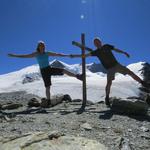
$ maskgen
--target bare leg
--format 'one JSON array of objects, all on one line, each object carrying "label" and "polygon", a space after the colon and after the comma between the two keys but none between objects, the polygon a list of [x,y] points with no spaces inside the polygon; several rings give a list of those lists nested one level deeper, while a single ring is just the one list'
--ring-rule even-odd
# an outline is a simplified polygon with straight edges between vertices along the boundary
[{"label": "bare leg", "polygon": [[50,86],[46,87],[46,94],[47,100],[50,100]]},{"label": "bare leg", "polygon": [[75,74],[64,69],[63,72],[63,73],[69,75],[67,76],[76,77],[76,74]]},{"label": "bare leg", "polygon": [[64,69],[63,72],[63,73],[69,75],[67,76],[75,77],[81,81],[83,81],[83,75],[81,74],[75,74]]},{"label": "bare leg", "polygon": [[128,75],[129,75],[135,80],[140,83],[142,83],[142,79],[140,78],[134,73],[130,70],[129,71]]},{"label": "bare leg", "polygon": [[48,108],[49,107],[51,103],[50,98],[50,86],[49,86],[45,88],[46,96],[46,100],[45,98],[41,99],[41,107],[46,108]]},{"label": "bare leg", "polygon": [[140,78],[130,70],[129,69],[129,73],[128,73],[133,79],[142,84],[142,86],[146,88],[150,88],[150,84],[146,82]]},{"label": "bare leg", "polygon": [[110,89],[112,84],[112,80],[108,80],[107,83],[105,90],[106,92],[106,97],[108,97],[109,99]]},{"label": "bare leg", "polygon": [[105,89],[106,91],[105,104],[108,106],[110,106],[109,98],[110,90],[112,84],[112,80],[107,80],[107,84]]}]

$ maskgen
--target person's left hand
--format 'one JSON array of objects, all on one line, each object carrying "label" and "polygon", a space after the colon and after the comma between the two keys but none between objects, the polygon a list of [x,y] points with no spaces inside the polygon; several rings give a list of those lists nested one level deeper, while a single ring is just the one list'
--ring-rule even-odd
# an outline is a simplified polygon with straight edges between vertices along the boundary
[{"label": "person's left hand", "polygon": [[68,55],[72,58],[76,57],[72,54]]},{"label": "person's left hand", "polygon": [[9,53],[8,55],[9,57],[13,57],[14,55]]},{"label": "person's left hand", "polygon": [[125,53],[125,54],[129,59],[130,55],[126,52]]}]

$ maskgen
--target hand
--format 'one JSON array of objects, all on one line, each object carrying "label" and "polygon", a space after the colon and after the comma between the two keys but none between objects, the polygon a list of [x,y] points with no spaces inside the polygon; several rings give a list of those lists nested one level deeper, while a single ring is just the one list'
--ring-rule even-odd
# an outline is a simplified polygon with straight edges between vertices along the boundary
[{"label": "hand", "polygon": [[14,54],[8,54],[9,57],[14,57]]},{"label": "hand", "polygon": [[125,54],[129,59],[130,55],[129,54],[125,52]]},{"label": "hand", "polygon": [[72,58],[76,57],[72,54],[68,55]]},{"label": "hand", "polygon": [[[77,58],[77,57],[81,58],[82,56],[83,55],[77,54],[70,54],[70,57],[73,58]],[[83,57],[84,57],[85,56],[83,56]]]}]

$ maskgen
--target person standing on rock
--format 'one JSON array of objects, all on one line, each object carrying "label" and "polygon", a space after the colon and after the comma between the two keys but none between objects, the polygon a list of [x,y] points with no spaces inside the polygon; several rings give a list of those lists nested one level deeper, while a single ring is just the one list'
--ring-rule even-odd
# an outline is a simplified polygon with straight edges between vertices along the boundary
[{"label": "person standing on rock", "polygon": [[36,50],[37,51],[30,54],[21,55],[15,54],[8,54],[8,56],[12,57],[27,58],[31,58],[35,57],[36,58],[40,68],[41,76],[42,74],[42,79],[43,79],[46,91],[46,94],[47,100],[45,100],[45,105],[46,103],[49,107],[51,103],[50,97],[51,93],[50,95],[50,88],[52,83],[51,82],[51,76],[54,75],[62,75],[66,74],[70,76],[75,77],[80,80],[82,80],[82,75],[78,74],[75,74],[68,71],[64,69],[58,68],[56,68],[49,66],[49,56],[53,56],[66,57],[70,57],[70,55],[63,54],[51,52],[46,52],[45,49],[45,43],[42,41],[39,41]]},{"label": "person standing on rock", "polygon": [[[109,96],[110,92],[110,87],[111,89],[112,82],[115,78],[115,73],[120,73],[124,75],[128,74],[130,76],[135,80],[140,83],[145,87],[149,87],[149,86],[146,82],[141,79],[134,73],[126,67],[120,64],[116,59],[112,52],[113,51],[124,54],[125,55],[128,57],[130,57],[130,55],[126,52],[123,51],[119,49],[114,47],[114,46],[107,44],[105,44],[103,45],[100,39],[98,37],[93,40],[95,41],[93,41],[96,48],[96,50],[94,50],[85,46],[83,46],[80,44],[76,42],[78,44],[75,46],[79,46],[80,48],[84,47],[87,50],[91,52],[87,54],[86,53],[84,57],[92,56],[96,56],[101,62],[104,67],[107,71],[107,82],[105,90],[106,91],[105,104],[108,106],[110,106]],[[80,57],[83,55],[71,55],[72,59],[74,57]]]}]

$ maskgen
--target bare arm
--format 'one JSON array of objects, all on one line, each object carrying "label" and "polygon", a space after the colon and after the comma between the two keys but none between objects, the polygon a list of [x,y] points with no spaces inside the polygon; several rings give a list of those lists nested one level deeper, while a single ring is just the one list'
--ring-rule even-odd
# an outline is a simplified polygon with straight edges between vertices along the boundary
[{"label": "bare arm", "polygon": [[78,54],[71,54],[70,57],[73,58],[79,57],[83,57],[83,58],[91,56],[91,55],[92,54],[88,53],[84,55],[80,54],[82,55]]},{"label": "bare arm", "polygon": [[94,50],[90,48],[81,44],[81,43],[74,41],[72,41],[72,44],[82,49],[83,48],[85,48],[87,51],[92,52]]},{"label": "bare arm", "polygon": [[90,48],[85,46],[85,49],[90,52],[92,52],[94,50]]},{"label": "bare arm", "polygon": [[17,54],[8,54],[9,57],[13,57],[22,58],[32,58],[36,56],[37,52],[34,52],[30,54],[25,54],[21,55]]},{"label": "bare arm", "polygon": [[130,56],[128,53],[116,48],[112,49],[116,52],[125,54],[127,57],[131,57]]},{"label": "bare arm", "polygon": [[70,57],[70,55],[58,53],[50,52],[47,53],[49,54],[47,55],[52,56],[65,57]]}]

